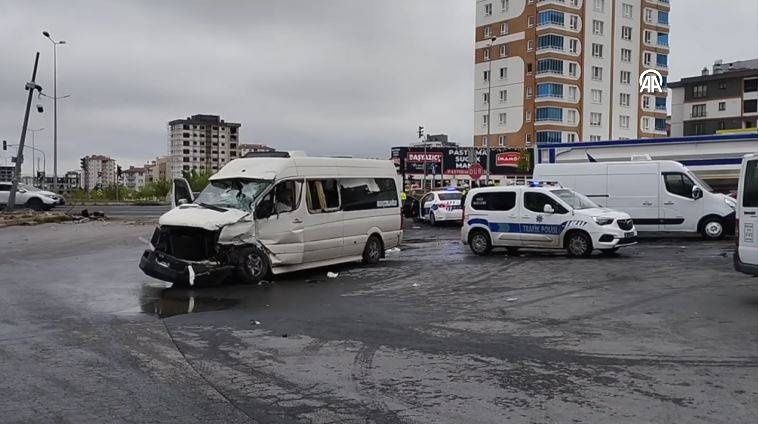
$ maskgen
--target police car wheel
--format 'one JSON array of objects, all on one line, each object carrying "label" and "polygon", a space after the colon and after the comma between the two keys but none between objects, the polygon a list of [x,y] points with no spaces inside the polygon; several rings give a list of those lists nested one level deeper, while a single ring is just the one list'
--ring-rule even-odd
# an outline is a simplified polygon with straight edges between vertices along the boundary
[{"label": "police car wheel", "polygon": [[430,211],[429,220],[429,222],[431,226],[435,226],[436,224],[436,220],[435,215],[433,211]]},{"label": "police car wheel", "polygon": [[724,226],[721,220],[717,218],[710,218],[702,225],[701,233],[704,239],[709,240],[721,240],[724,236]]},{"label": "police car wheel", "polygon": [[580,232],[576,232],[571,234],[568,238],[566,242],[566,247],[569,257],[586,257],[590,256],[592,249],[592,245],[591,240],[587,234]]},{"label": "police car wheel", "polygon": [[492,247],[489,235],[483,230],[475,230],[470,233],[469,238],[469,246],[473,253],[479,256],[483,256],[487,255],[490,251]]}]

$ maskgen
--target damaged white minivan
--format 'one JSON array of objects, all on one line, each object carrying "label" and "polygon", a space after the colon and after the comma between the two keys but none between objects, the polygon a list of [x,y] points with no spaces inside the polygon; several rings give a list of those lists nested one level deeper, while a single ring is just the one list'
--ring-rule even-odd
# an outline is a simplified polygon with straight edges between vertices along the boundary
[{"label": "damaged white minivan", "polygon": [[401,184],[393,162],[385,160],[319,157],[309,157],[301,152],[250,153],[245,157],[231,161],[212,177],[207,186],[195,199],[185,179],[175,179],[172,194],[172,210],[161,216],[148,248],[141,258],[140,267],[147,275],[179,285],[195,285],[207,280],[218,282],[227,279],[251,283],[264,280],[275,274],[354,261],[376,264],[384,255],[384,251],[400,244],[402,237],[400,193]]}]

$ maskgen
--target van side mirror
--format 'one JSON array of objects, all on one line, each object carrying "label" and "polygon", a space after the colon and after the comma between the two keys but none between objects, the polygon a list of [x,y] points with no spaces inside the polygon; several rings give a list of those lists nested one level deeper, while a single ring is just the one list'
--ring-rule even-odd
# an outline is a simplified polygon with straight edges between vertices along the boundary
[{"label": "van side mirror", "polygon": [[263,219],[267,218],[271,216],[273,211],[273,201],[269,199],[264,199],[256,207],[254,215],[255,219]]},{"label": "van side mirror", "polygon": [[697,186],[694,186],[692,189],[692,198],[696,200],[702,198],[703,196],[703,192],[701,188]]},{"label": "van side mirror", "polygon": [[544,213],[549,214],[553,214],[554,212],[554,208],[549,204],[545,204],[543,210]]}]

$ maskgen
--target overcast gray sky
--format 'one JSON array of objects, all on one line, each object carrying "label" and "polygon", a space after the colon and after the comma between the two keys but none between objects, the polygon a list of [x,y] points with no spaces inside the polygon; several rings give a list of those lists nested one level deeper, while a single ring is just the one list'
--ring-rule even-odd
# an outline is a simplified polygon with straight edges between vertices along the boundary
[{"label": "overcast gray sky", "polygon": [[[413,142],[417,124],[422,124],[432,133],[448,133],[453,141],[472,144],[474,0],[409,0],[131,1],[71,0],[64,1],[0,0],[0,139],[18,143],[25,104],[24,83],[29,79],[35,50],[41,52],[38,82],[52,95],[52,46],[40,33],[45,29],[69,44],[59,49],[59,95],[69,94],[73,97],[59,102],[59,174],[79,167],[78,159],[87,154],[107,154],[124,166],[137,165],[166,152],[166,121],[198,113],[220,114],[225,120],[242,123],[241,142],[263,142],[282,149],[301,149],[313,154],[345,154],[386,157],[390,146]],[[758,58],[758,0],[671,0],[671,81],[695,74],[718,58],[728,61]],[[46,113],[31,115],[30,128],[46,128],[37,137],[37,146],[47,150],[48,174],[52,174],[53,106],[45,100]]]}]

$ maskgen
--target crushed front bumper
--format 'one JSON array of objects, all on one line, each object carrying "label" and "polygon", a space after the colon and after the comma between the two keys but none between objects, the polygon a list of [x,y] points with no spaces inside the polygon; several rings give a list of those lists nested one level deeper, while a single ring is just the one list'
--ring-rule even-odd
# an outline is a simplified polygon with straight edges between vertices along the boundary
[{"label": "crushed front bumper", "polygon": [[222,281],[231,275],[237,268],[231,265],[224,265],[217,262],[209,261],[189,261],[180,259],[172,256],[164,252],[148,249],[146,249],[141,257],[139,266],[145,274],[161,280],[184,285],[190,284],[190,273],[188,267],[191,266],[194,274],[192,285]]}]

